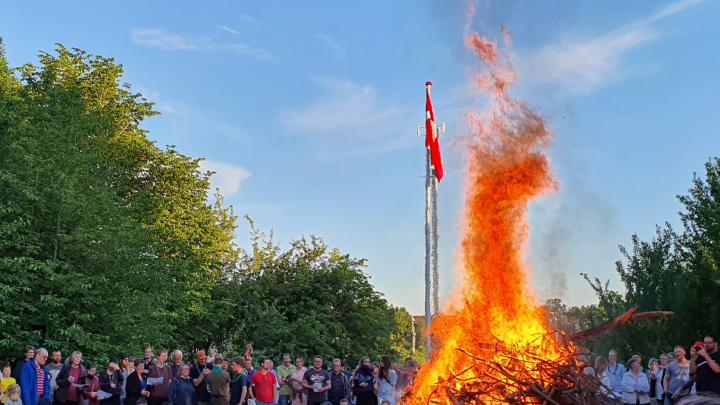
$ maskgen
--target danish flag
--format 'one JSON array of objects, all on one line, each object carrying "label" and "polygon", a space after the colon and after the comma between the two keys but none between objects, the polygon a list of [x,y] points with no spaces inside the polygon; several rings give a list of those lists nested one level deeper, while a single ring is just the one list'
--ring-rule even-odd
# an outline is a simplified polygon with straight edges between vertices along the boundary
[{"label": "danish flag", "polygon": [[430,152],[430,159],[431,167],[439,183],[442,179],[443,175],[443,168],[442,164],[438,131],[435,119],[434,112],[431,100],[431,90],[432,82],[428,81],[426,84],[426,121],[425,125],[426,131],[426,146]]}]

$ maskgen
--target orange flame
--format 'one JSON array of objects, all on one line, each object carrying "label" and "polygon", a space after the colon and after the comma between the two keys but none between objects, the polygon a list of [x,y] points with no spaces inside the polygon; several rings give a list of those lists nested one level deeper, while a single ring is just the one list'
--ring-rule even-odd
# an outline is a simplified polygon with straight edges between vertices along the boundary
[{"label": "orange flame", "polygon": [[[523,262],[523,252],[527,243],[528,225],[526,216],[528,201],[555,187],[547,157],[542,153],[551,135],[543,120],[524,103],[513,98],[509,92],[517,77],[506,54],[493,42],[474,33],[465,38],[467,45],[488,68],[476,78],[476,85],[490,97],[490,102],[483,114],[470,114],[471,137],[468,154],[465,229],[460,252],[465,280],[460,292],[463,300],[455,310],[435,318],[430,331],[436,348],[429,363],[422,367],[405,402],[411,404],[452,403],[453,399],[437,388],[438,383],[460,375],[466,379],[483,372],[467,353],[494,361],[508,361],[495,358],[497,352],[491,349],[499,344],[548,360],[560,359],[556,344],[549,344],[540,337],[549,335],[544,313],[539,309],[528,287],[527,272]],[[505,45],[510,43],[509,31],[503,30]],[[481,403],[494,403],[491,396]],[[504,376],[498,374],[497,379],[503,381]]]}]

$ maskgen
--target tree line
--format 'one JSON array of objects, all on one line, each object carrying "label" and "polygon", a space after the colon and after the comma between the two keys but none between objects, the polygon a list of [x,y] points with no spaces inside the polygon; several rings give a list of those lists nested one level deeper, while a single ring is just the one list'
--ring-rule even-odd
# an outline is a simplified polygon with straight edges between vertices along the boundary
[{"label": "tree line", "polygon": [[711,158],[706,162],[704,175],[694,174],[688,192],[677,197],[682,206],[679,216],[681,227],[677,230],[667,222],[655,228],[655,233],[650,240],[643,240],[635,233],[631,238],[631,246],[619,246],[621,257],[616,263],[616,272],[624,287],[624,292],[609,289],[609,282],[587,274],[582,274],[597,296],[597,304],[569,308],[558,299],[548,300],[545,305],[551,324],[572,332],[588,328],[613,318],[636,306],[642,311],[673,311],[675,315],[668,319],[627,324],[584,342],[594,353],[605,354],[614,347],[624,358],[637,351],[651,356],[671,351],[676,344],[687,348],[708,334],[717,338],[720,312],[720,158]]},{"label": "tree line", "polygon": [[40,52],[38,63],[12,68],[0,49],[0,303],[0,359],[15,359],[25,345],[46,346],[53,349],[83,351],[90,360],[105,361],[124,353],[136,353],[148,344],[189,350],[214,346],[228,353],[239,353],[250,342],[261,355],[279,356],[282,352],[335,355],[354,362],[362,356],[423,357],[413,349],[413,321],[406,309],[394,307],[373,287],[365,271],[365,261],[328,247],[320,237],[299,238],[284,249],[252,225],[252,248],[245,250],[234,245],[237,217],[218,192],[211,195],[209,180],[212,173],[199,170],[200,159],[181,154],[174,146],[157,147],[142,126],[143,121],[157,114],[150,102],[122,80],[123,67],[112,59],[58,45],[54,52]]}]

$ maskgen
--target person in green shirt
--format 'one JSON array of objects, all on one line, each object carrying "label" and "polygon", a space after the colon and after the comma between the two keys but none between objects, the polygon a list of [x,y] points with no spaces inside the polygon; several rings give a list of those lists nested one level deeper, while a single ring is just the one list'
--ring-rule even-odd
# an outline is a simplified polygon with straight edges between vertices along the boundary
[{"label": "person in green shirt", "polygon": [[292,392],[292,388],[287,380],[297,368],[292,364],[289,353],[285,353],[282,357],[282,364],[278,366],[276,370],[280,385],[278,405],[289,405],[291,400]]}]

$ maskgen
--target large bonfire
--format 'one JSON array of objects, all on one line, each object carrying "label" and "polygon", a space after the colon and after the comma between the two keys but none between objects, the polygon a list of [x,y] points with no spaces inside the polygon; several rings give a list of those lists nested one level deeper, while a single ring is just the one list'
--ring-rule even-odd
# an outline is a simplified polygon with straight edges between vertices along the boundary
[{"label": "large bonfire", "polygon": [[[523,258],[528,236],[527,207],[530,200],[556,187],[544,150],[551,135],[544,121],[524,103],[512,97],[509,92],[517,77],[506,53],[494,42],[475,34],[467,36],[467,45],[486,67],[474,82],[490,99],[486,111],[468,116],[471,129],[466,185],[465,228],[461,249],[461,258],[464,278],[455,307],[434,319],[431,331],[435,349],[429,363],[423,366],[403,402],[411,404],[580,403],[596,403],[597,384],[577,370],[574,348],[561,332],[549,329],[543,312],[538,306],[528,285],[527,273]],[[509,44],[509,34],[504,32],[504,43]]]}]

